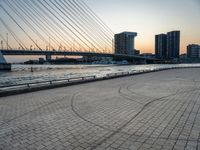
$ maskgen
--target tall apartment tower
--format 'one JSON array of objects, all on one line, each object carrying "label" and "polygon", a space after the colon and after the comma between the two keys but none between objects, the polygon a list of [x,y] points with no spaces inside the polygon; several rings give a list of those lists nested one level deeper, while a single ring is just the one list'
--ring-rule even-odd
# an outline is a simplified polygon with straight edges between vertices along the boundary
[{"label": "tall apartment tower", "polygon": [[136,52],[135,47],[134,40],[137,35],[137,33],[135,32],[121,32],[123,33],[115,34],[115,54],[122,54],[131,55],[135,55]]},{"label": "tall apartment tower", "polygon": [[167,57],[167,35],[165,34],[158,34],[160,35],[156,35],[155,38],[155,54],[156,58],[161,59],[166,59]]},{"label": "tall apartment tower", "polygon": [[168,32],[167,35],[167,58],[170,59],[179,58],[180,50],[180,31],[170,31],[172,32]]},{"label": "tall apartment tower", "polygon": [[187,57],[190,58],[200,58],[200,45],[195,44],[191,44],[187,46]]}]

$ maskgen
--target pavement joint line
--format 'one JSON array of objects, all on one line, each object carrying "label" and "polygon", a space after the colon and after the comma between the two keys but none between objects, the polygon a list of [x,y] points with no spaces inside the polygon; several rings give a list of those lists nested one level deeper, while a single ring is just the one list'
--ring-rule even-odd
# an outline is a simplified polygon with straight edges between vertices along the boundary
[{"label": "pavement joint line", "polygon": [[[114,129],[107,128],[103,126],[90,121],[91,120],[88,120],[80,115],[76,110],[75,105],[74,107],[74,103],[75,97],[79,95],[81,93],[77,93],[73,95],[71,101],[71,106],[72,110],[78,117],[87,122],[93,125],[103,129],[114,133],[114,132],[118,132],[120,134],[126,134],[124,135],[134,136],[132,135],[139,137],[141,137],[133,134],[131,134],[126,132],[120,131],[119,132],[116,130],[112,130]],[[159,137],[162,139],[166,139],[166,137]],[[158,137],[152,137],[150,138],[155,138],[155,139]],[[181,139],[179,140],[183,140],[183,141],[187,139]],[[171,139],[174,140],[176,139]],[[191,141],[193,141],[192,139]]]},{"label": "pavement joint line", "polygon": [[[127,91],[131,92],[132,94],[144,97],[144,96],[144,95],[139,94],[130,90],[130,87],[134,85],[135,84],[131,84],[126,87]],[[145,96],[146,98],[153,98],[154,99],[156,97]]]},{"label": "pavement joint line", "polygon": [[[172,121],[181,109],[183,107],[187,100],[185,100],[184,104],[183,102],[180,108],[179,107],[179,111],[177,111],[175,115],[171,118],[171,122]],[[167,127],[168,126],[166,126],[159,135],[157,138],[158,139],[159,138],[160,140],[160,136],[163,132],[163,130],[164,132]],[[187,139],[182,140],[184,139],[179,139],[179,141],[186,141]],[[169,138],[169,136],[166,138],[164,138],[168,140],[168,139],[172,140],[172,138]],[[178,139],[173,139],[174,141]],[[196,141],[196,139],[193,140]],[[155,142],[154,140],[154,142],[153,145]],[[189,105],[189,104],[188,103],[188,105]],[[164,144],[163,143],[163,145],[164,145]]]},{"label": "pavement joint line", "polygon": [[[194,121],[190,130],[190,135],[194,126],[194,122],[196,121],[197,115],[200,109],[200,106],[199,106],[196,114],[195,115]],[[190,136],[188,136],[188,139],[187,137],[185,148],[187,147],[189,139]],[[195,102],[194,106],[196,104]],[[198,143],[198,138],[197,141]],[[197,148],[198,150],[198,145]],[[200,98],[200,95],[199,96]],[[197,102],[197,101],[196,100],[196,102]],[[191,114],[191,113],[190,112],[190,114]]]},{"label": "pavement joint line", "polygon": [[[165,101],[165,98],[169,98],[168,97],[176,95],[178,93],[187,93],[200,90],[200,88],[197,88],[189,90],[178,92],[177,90],[176,93],[169,95],[158,98],[145,96],[145,97],[149,98],[153,98],[154,100],[152,101]],[[128,96],[130,95],[128,95],[124,93],[123,93],[121,89],[123,88],[121,86],[119,89],[119,94],[123,97],[129,100],[134,101],[142,105],[144,104],[139,102],[135,100],[134,100],[130,97]],[[131,93],[139,96],[143,96],[138,94],[137,94],[131,91],[130,90]],[[152,102],[151,100],[150,102]]]},{"label": "pavement joint line", "polygon": [[[160,110],[156,110],[154,111],[160,111],[162,109],[166,108],[164,106],[160,108]],[[148,119],[150,120],[146,120],[149,121],[150,121],[154,116],[151,118]],[[155,121],[159,120],[159,117],[157,117],[157,119]],[[151,125],[149,125],[149,127],[154,127]],[[170,108],[171,106],[172,105],[167,106]],[[161,115],[165,113],[163,111],[163,113]],[[170,115],[170,114],[171,113],[167,114]],[[143,134],[145,132],[144,130]],[[154,123],[153,121],[152,124]],[[155,129],[156,131],[156,126]],[[165,100],[164,102],[166,102]],[[137,130],[136,132],[138,132]],[[174,98],[173,99],[174,101]],[[170,101],[171,101],[171,100],[170,99]],[[176,107],[176,106],[175,105],[175,107]],[[166,115],[166,117],[167,117],[167,116]],[[161,121],[161,123],[162,123],[162,122]],[[141,126],[141,128],[142,128],[142,127]],[[138,128],[138,130],[139,130],[139,129]],[[145,122],[146,122],[146,121],[145,121]]]},{"label": "pavement joint line", "polygon": [[[191,107],[190,113],[189,113],[186,121],[185,122],[184,126],[182,128],[181,132],[179,132],[179,134],[177,138],[178,141],[178,137],[179,138],[181,133],[186,125],[186,123],[188,120],[194,107],[195,107],[195,103],[196,104],[198,99],[200,96],[200,94],[198,94],[198,98],[197,99],[193,105],[192,109]],[[198,112],[197,110],[197,114],[196,112],[195,119],[196,117]],[[195,87],[196,86],[196,82],[194,82]],[[175,146],[177,142],[175,142],[174,146]],[[194,125],[194,121],[193,123],[192,127]],[[193,128],[191,128],[190,133],[192,129]],[[187,142],[186,145],[185,146],[187,146]],[[189,105],[190,105],[190,104],[189,103]],[[198,107],[198,109],[199,109],[199,108]],[[189,138],[189,137],[188,136],[188,138]],[[174,148],[174,147],[173,146],[173,148]],[[185,147],[185,148],[186,148],[187,147]]]},{"label": "pavement joint line", "polygon": [[[178,94],[178,92],[175,92],[175,93],[165,96],[155,99],[145,104],[139,112],[131,119],[121,127],[109,136],[109,138],[110,138],[117,133],[119,133],[119,131],[127,125],[130,123],[128,122],[130,122],[135,118],[147,107],[152,103],[156,101],[161,101],[165,100],[165,98]],[[97,145],[100,145],[108,139],[107,137],[106,139],[105,139],[101,142]],[[193,90],[189,90],[186,92],[193,92]],[[93,147],[94,149],[97,147]]]},{"label": "pavement joint line", "polygon": [[[167,139],[168,140],[170,136],[176,127],[181,118],[182,117],[180,117],[171,131],[168,136]],[[187,107],[184,109],[184,111],[181,116],[183,116],[183,115],[185,112],[187,108]],[[182,107],[183,107],[185,103],[182,103]],[[179,111],[178,110],[176,114],[178,114]],[[189,106],[189,102],[188,105],[187,106]],[[187,101],[186,99],[185,102]],[[166,142],[163,144],[164,145]],[[195,83],[194,84],[195,86]],[[174,117],[175,117],[175,116],[174,115]],[[163,146],[162,147],[163,149]]]},{"label": "pavement joint line", "polygon": [[[11,149],[31,149],[35,147],[42,149],[65,149],[69,150],[76,149],[111,149],[122,150],[138,149],[142,150],[149,149],[174,149],[179,150],[186,149],[195,150],[199,149],[200,139],[199,121],[200,117],[200,84],[195,80],[199,80],[199,73],[200,69],[188,69],[184,70],[178,70],[162,72],[140,76],[113,80],[82,85],[73,86],[69,88],[61,88],[54,90],[48,90],[45,92],[37,92],[30,94],[24,94],[14,97],[7,97],[0,99],[0,113],[1,111],[0,124],[5,120],[10,120],[26,113],[28,114],[10,122],[0,127],[2,131],[0,135],[0,149],[4,150]],[[147,105],[141,113],[134,119],[129,121],[140,111],[142,106],[158,98],[167,95],[173,95]],[[172,82],[177,77],[190,80],[192,77],[194,82],[182,82],[179,80]],[[55,101],[52,105],[38,109],[36,108]],[[119,91],[127,95],[130,99],[126,99],[125,97],[121,97]],[[164,77],[170,81],[158,81]],[[140,105],[131,99],[139,101],[144,104]],[[72,109],[76,111],[80,117],[75,114]],[[108,130],[98,127],[100,126],[108,128]],[[134,83],[129,90],[130,83]],[[74,95],[73,108],[71,106]],[[63,101],[56,101],[65,97]],[[138,95],[133,93],[138,91]],[[35,110],[29,114],[30,110]]]},{"label": "pavement joint line", "polygon": [[107,140],[111,138],[113,136],[118,133],[126,126],[134,119],[147,107],[152,103],[156,101],[159,101],[163,99],[171,96],[175,94],[177,94],[177,91],[176,93],[168,95],[169,96],[164,96],[160,98],[158,98],[147,103],[141,108],[139,112],[135,115],[127,122],[119,128],[114,132],[111,134],[110,135],[110,136],[106,138],[97,144],[95,144],[97,145],[91,148],[93,149],[97,148],[97,146],[102,144],[103,143]]},{"label": "pavement joint line", "polygon": [[2,126],[6,124],[8,125],[9,123],[15,120],[27,115],[38,110],[43,108],[49,105],[56,103],[60,101],[64,101],[65,99],[68,95],[65,96],[60,99],[53,101],[50,102],[41,106],[30,111],[22,114],[16,117],[6,121],[0,124],[0,126]]},{"label": "pavement joint line", "polygon": [[[149,133],[149,136],[144,140],[143,145],[149,138],[153,138],[152,137],[151,135],[157,130],[157,126],[154,130],[153,129],[150,135]],[[171,107],[171,105],[169,105],[166,109],[166,110],[162,112],[163,113],[159,115],[161,116],[167,112],[167,109]],[[143,134],[145,137],[145,134],[143,133],[147,132],[145,131],[149,129],[151,125],[143,132],[142,136]],[[163,120],[169,116],[170,116],[170,112],[164,119],[163,117]],[[158,139],[158,138],[161,139],[160,137],[158,135],[158,137],[157,137],[154,139]],[[160,124],[158,125],[159,127],[162,123],[161,121]],[[159,117],[158,117],[156,121],[159,120]],[[174,105],[174,108],[178,106]],[[138,148],[139,150],[142,145]],[[162,107],[159,109],[164,109]],[[167,139],[166,138],[162,138],[163,139]],[[153,118],[148,119],[150,120]],[[153,121],[152,125],[154,123]],[[152,146],[154,144],[153,142]],[[158,109],[158,111],[159,111],[159,110]]]},{"label": "pavement joint line", "polygon": [[[71,106],[74,113],[82,119],[85,120],[85,121],[90,123],[103,129],[111,131],[115,133],[120,133],[129,135],[133,135],[134,134],[130,134],[126,132],[118,131],[119,130],[124,127],[125,126],[123,126],[116,130],[111,130],[113,129],[106,128],[100,125],[94,123],[86,119],[79,114],[75,109],[74,105],[74,101],[75,97],[79,95],[80,93],[78,94],[77,92],[73,97],[71,101]],[[134,118],[138,116],[143,110],[152,103],[156,101],[169,101],[164,99],[175,95],[177,94],[184,93],[187,91],[183,91],[181,92],[176,92],[172,94],[158,98],[156,98],[153,100],[145,104],[144,105],[143,107],[144,109],[142,109],[138,112]],[[192,92],[195,90],[189,90],[186,92]],[[133,121],[131,120],[129,121],[127,122],[129,122]],[[200,90],[200,89],[196,89],[196,90]],[[163,138],[161,139],[165,139],[167,138]],[[121,88],[122,87],[118,88],[121,89]],[[186,140],[184,139],[183,139],[181,140]],[[151,138],[153,138],[152,136]],[[157,138],[156,136],[155,138]]]},{"label": "pavement joint line", "polygon": [[95,125],[93,126],[97,126],[103,129],[114,132],[115,130],[110,129],[102,126],[94,123],[86,119],[79,114],[76,110],[75,106],[74,105],[75,97],[79,95],[81,93],[76,93],[72,96],[71,101],[71,105],[70,103],[73,112],[80,118],[85,121],[89,123]]},{"label": "pavement joint line", "polygon": [[199,150],[200,146],[200,131],[199,134],[197,142],[197,150]]},{"label": "pavement joint line", "polygon": [[124,98],[128,100],[133,101],[141,105],[142,105],[144,104],[140,102],[133,99],[129,97],[124,93],[122,91],[122,87],[120,87],[118,91],[118,94]]},{"label": "pavement joint line", "polygon": [[[194,104],[193,106],[190,110],[190,112],[187,116],[187,118],[183,126],[176,139],[172,149],[174,149],[180,135],[183,130],[184,126],[185,128],[185,123],[187,122],[191,112],[194,107]],[[184,112],[182,113],[184,114],[187,108],[186,108]],[[190,105],[189,103],[188,106]],[[181,118],[181,117],[180,116],[180,118]],[[178,120],[178,122],[179,122],[179,121]]]}]

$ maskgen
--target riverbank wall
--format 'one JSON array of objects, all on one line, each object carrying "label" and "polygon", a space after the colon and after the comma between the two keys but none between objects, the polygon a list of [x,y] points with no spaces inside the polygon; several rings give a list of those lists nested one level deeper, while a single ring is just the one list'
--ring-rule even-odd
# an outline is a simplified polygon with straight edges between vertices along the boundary
[{"label": "riverbank wall", "polygon": [[45,90],[57,88],[70,86],[74,85],[83,84],[91,82],[95,82],[104,80],[108,80],[116,78],[121,78],[129,76],[133,76],[147,73],[151,73],[155,72],[168,70],[172,69],[176,69],[195,68],[200,68],[200,67],[182,67],[181,68],[177,67],[169,68],[165,68],[153,70],[143,70],[136,72],[123,72],[107,74],[106,76],[102,77],[90,76],[86,77],[72,78],[61,80],[57,80],[47,81],[36,83],[23,84],[10,86],[6,86],[0,87],[0,97],[2,97],[20,94]]}]

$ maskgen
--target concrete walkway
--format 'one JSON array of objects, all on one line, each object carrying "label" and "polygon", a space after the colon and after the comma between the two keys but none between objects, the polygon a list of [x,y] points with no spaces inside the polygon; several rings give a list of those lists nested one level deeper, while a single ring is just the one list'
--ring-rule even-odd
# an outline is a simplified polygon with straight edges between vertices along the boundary
[{"label": "concrete walkway", "polygon": [[189,150],[200,150],[200,69],[177,69],[145,74],[134,76],[96,82],[56,89],[0,98],[0,150],[29,150],[40,149],[49,150],[53,149],[58,150],[85,150],[93,149],[102,150],[106,149],[111,150],[150,150],[165,150],[169,149],[180,150],[186,149]]}]

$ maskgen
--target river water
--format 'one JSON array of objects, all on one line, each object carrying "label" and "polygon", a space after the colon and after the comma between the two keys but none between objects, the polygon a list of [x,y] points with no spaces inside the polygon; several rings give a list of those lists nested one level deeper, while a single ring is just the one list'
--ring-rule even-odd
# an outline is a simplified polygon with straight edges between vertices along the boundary
[{"label": "river water", "polygon": [[32,83],[36,82],[54,80],[70,78],[88,76],[94,75],[98,77],[102,77],[107,75],[108,74],[112,73],[125,72],[130,72],[134,71],[136,72],[142,70],[152,70],[164,68],[181,67],[195,66],[199,66],[200,68],[200,64],[181,64],[171,65],[155,64],[153,65],[129,65],[125,66],[107,65],[12,65],[12,71],[10,72],[4,72],[0,71],[0,86],[16,85],[17,84]]}]

